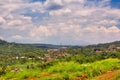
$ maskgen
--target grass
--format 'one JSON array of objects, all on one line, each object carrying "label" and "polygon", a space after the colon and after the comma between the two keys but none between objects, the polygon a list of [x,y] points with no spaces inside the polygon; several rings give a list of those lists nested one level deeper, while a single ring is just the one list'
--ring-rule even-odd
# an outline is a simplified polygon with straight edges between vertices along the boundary
[{"label": "grass", "polygon": [[[23,80],[23,79],[35,77],[40,79],[41,80],[70,80],[68,79],[74,80],[76,78],[86,78],[91,79],[96,76],[100,75],[109,71],[120,69],[120,60],[118,59],[105,59],[107,60],[103,60],[92,63],[80,64],[76,62],[72,61],[68,62],[59,62],[55,64],[54,65],[47,68],[43,70],[42,70],[38,67],[34,69],[26,69],[25,66],[21,66],[22,70],[19,72],[13,72],[7,71],[7,73],[3,75],[0,76],[0,80],[5,80],[3,79],[8,80],[10,79],[15,80]],[[114,78],[115,79],[120,77],[120,75],[119,75]]]},{"label": "grass", "polygon": [[82,77],[83,75],[87,75],[87,78],[92,78],[99,75],[108,72],[106,71],[111,71],[116,69],[120,69],[120,60],[118,59],[105,59],[107,60],[98,61],[93,63],[81,64],[74,62],[59,62],[59,63],[55,65],[50,67],[51,68],[46,69],[45,72],[49,74],[61,74],[61,76],[64,80],[64,76],[68,78],[68,77],[72,79],[74,79],[76,77]]},{"label": "grass", "polygon": [[23,70],[19,72],[9,72],[2,76],[7,80],[14,78],[15,80],[18,79],[16,80],[21,80],[31,77],[38,77],[40,73],[40,71],[38,70]]},{"label": "grass", "polygon": [[[32,69],[28,69],[26,68],[27,64],[17,64],[15,65],[9,66],[8,65],[6,74],[0,75],[0,80],[5,80],[3,79],[8,80],[10,79],[15,80],[21,80],[32,77],[39,77],[39,75],[41,71],[41,69],[36,67],[34,69],[30,68]],[[12,68],[15,69],[16,68],[20,68],[20,71],[16,72],[14,72],[11,70]],[[35,64],[35,66],[36,66],[36,65]]]}]

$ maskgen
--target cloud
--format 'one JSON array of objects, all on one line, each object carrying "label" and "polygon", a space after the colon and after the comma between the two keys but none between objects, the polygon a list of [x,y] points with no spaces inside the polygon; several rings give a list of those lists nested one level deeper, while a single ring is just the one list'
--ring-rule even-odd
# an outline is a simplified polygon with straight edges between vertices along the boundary
[{"label": "cloud", "polygon": [[15,35],[11,37],[16,40],[16,39],[19,40],[20,38],[20,40],[24,38],[20,35]]},{"label": "cloud", "polygon": [[7,0],[5,0],[0,2],[0,13],[1,11],[0,18],[0,33],[6,40],[10,41],[14,40],[18,42],[31,42],[48,43],[52,43],[57,44],[61,43],[66,44],[88,44],[94,43],[107,42],[116,40],[120,40],[119,35],[120,37],[119,21],[120,23],[120,9],[116,8],[111,8],[110,1],[111,0],[103,0],[99,1],[93,0],[47,0],[43,3],[40,1],[18,0],[20,1],[12,0],[13,1]]},{"label": "cloud", "polygon": [[71,10],[67,8],[66,9],[62,9],[55,11],[51,11],[49,14],[52,16],[58,16],[68,14],[72,13],[71,12]]},{"label": "cloud", "polygon": [[11,26],[16,26],[22,24],[22,21],[20,20],[13,20],[15,21],[11,21],[6,25]]},{"label": "cloud", "polygon": [[1,35],[0,38],[1,39],[3,40],[4,39]]},{"label": "cloud", "polygon": [[48,6],[45,8],[48,10],[57,10],[62,8],[62,6],[57,4],[52,4]]},{"label": "cloud", "polygon": [[120,33],[120,29],[115,26],[109,27],[111,28],[101,27],[95,27],[97,26],[90,28],[85,28],[83,29],[83,33],[84,33],[82,38],[86,41],[90,43],[95,43],[93,44],[98,43],[100,43],[98,42],[102,43],[110,41],[119,40],[120,38],[119,39]]},{"label": "cloud", "polygon": [[88,43],[90,44],[93,43],[95,44],[96,43],[102,42],[101,43],[114,40],[119,40],[120,38],[119,39],[120,33],[120,29],[115,26],[113,26],[109,28],[107,28],[103,26],[99,27],[95,26],[87,27],[81,27],[78,25],[73,25],[75,24],[67,26],[64,24],[58,24],[61,25],[56,27],[58,28],[54,28],[57,26],[53,25],[55,26],[41,26],[37,28],[32,29],[30,33],[30,36],[35,39],[37,40],[35,41],[40,41],[44,42],[45,40],[46,38],[46,40],[51,39],[55,37],[58,37],[59,35],[59,39],[58,42],[56,41],[58,44],[61,40],[62,43],[62,40],[64,44],[67,44],[63,41],[64,39],[66,43],[67,40],[69,44],[73,44],[71,43],[69,43],[69,41],[74,43],[76,42],[80,44],[80,41],[84,41],[83,40]]},{"label": "cloud", "polygon": [[4,24],[6,22],[5,19],[4,20],[1,16],[0,19],[0,24]]}]

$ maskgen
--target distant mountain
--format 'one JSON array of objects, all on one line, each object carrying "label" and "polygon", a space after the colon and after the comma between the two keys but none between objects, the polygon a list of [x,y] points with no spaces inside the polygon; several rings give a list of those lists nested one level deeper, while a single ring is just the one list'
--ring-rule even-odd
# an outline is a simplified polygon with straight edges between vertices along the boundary
[{"label": "distant mountain", "polygon": [[47,49],[57,49],[67,47],[71,47],[67,45],[58,45],[46,44],[26,44],[28,45],[40,48]]},{"label": "distant mountain", "polygon": [[114,41],[116,42],[106,43],[106,45],[113,45],[120,46],[120,41]]},{"label": "distant mountain", "polygon": [[0,38],[0,45],[13,45],[17,47],[20,46],[28,46],[40,48],[45,49],[57,49],[65,47],[70,47],[67,45],[59,45],[45,44],[29,44],[25,43],[27,44],[23,43],[25,44],[21,43],[17,43],[11,42],[13,43],[9,42],[6,42],[8,41],[2,40]]},{"label": "distant mountain", "polygon": [[0,45],[8,44],[8,42],[4,40],[1,40],[0,38]]},{"label": "distant mountain", "polygon": [[[45,44],[29,44],[15,43],[11,43],[4,40],[1,40],[0,38],[0,45],[11,45],[11,44],[17,47],[20,46],[28,46],[40,48],[45,49],[57,49],[67,47],[77,48],[78,47],[84,47],[82,46],[78,46],[64,45],[59,45]],[[90,48],[88,47],[99,48],[109,48],[107,47],[111,45],[120,46],[120,41],[113,41],[115,42],[105,43],[100,44],[102,43],[94,45],[92,45],[84,46],[87,47]]]},{"label": "distant mountain", "polygon": [[[78,48],[83,46],[79,46],[69,45],[59,45],[45,44],[26,44],[28,45],[40,48],[47,49],[53,49],[57,48],[57,49],[65,47]],[[99,43],[101,44],[91,45],[85,46],[84,47],[88,47],[89,49],[89,47],[94,48],[107,48],[111,45],[120,46],[120,41],[113,41],[115,42],[105,43],[101,43],[103,44]]]},{"label": "distant mountain", "polygon": [[113,41],[115,42],[105,43],[93,45],[89,45],[86,47],[90,47],[99,48],[107,48],[111,45],[119,46],[120,48],[120,41]]}]

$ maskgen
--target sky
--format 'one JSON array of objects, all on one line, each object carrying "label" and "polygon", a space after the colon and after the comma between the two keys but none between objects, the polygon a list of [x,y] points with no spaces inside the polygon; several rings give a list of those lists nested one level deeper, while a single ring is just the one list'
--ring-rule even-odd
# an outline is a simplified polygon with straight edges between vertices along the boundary
[{"label": "sky", "polygon": [[115,41],[119,41],[120,39],[120,0],[0,0],[0,39],[2,39],[10,42],[25,43],[37,43],[54,44],[75,45],[83,45],[94,44],[110,42]]}]

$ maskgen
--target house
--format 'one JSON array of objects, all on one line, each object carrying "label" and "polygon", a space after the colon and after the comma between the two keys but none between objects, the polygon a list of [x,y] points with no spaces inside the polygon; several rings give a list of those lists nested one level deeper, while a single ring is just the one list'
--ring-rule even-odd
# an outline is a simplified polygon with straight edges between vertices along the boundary
[{"label": "house", "polygon": [[114,52],[112,51],[116,51],[116,46],[114,45],[110,45],[108,48],[108,50]]},{"label": "house", "polygon": [[94,49],[94,52],[99,53],[104,51],[100,49]]},{"label": "house", "polygon": [[65,57],[63,56],[67,56],[66,55],[62,53],[63,54],[58,54],[58,56]]},{"label": "house", "polygon": [[120,47],[116,47],[117,51],[119,51],[120,53]]},{"label": "house", "polygon": [[22,59],[23,59],[27,58],[24,56],[19,57]]},{"label": "house", "polygon": [[120,47],[116,47],[116,49],[120,50]]},{"label": "house", "polygon": [[50,57],[46,57],[42,60],[45,62],[54,60],[55,59]]},{"label": "house", "polygon": [[59,49],[48,49],[47,52],[50,53],[51,53],[59,51]]}]

